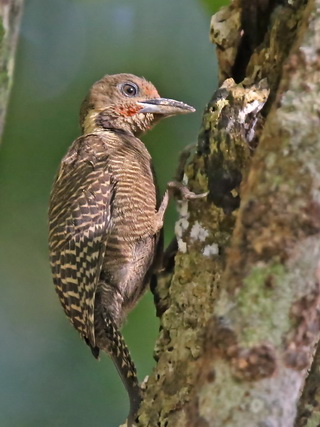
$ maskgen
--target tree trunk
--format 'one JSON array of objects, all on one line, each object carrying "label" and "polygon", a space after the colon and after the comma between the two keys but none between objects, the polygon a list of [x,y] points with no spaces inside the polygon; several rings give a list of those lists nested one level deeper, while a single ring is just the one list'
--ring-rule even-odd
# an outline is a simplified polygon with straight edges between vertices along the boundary
[{"label": "tree trunk", "polygon": [[1,139],[3,131],[7,107],[13,78],[14,68],[14,62],[22,11],[23,0],[0,0],[0,81],[0,139]]},{"label": "tree trunk", "polygon": [[[196,193],[209,191],[208,198],[179,203],[180,217],[176,229],[178,251],[154,286],[155,299],[161,326],[155,352],[157,365],[145,385],[144,399],[139,414],[137,425],[142,427],[219,426],[294,426],[298,402],[319,336],[320,268],[320,133],[320,0],[293,0],[286,2],[279,0],[235,0],[232,4],[215,15],[212,20],[211,37],[217,45],[221,85],[205,109],[196,152],[184,167],[183,181]],[[297,420],[297,426],[306,412],[302,401]],[[309,379],[318,374],[318,357]],[[303,395],[307,405],[311,392]]]}]

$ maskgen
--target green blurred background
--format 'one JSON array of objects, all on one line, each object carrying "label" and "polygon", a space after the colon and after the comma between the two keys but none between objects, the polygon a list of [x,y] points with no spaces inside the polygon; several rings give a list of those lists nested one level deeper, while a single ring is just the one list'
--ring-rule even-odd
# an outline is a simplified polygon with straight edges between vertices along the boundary
[{"label": "green blurred background", "polygon": [[[6,128],[1,148],[0,165],[0,243],[0,277],[1,283],[0,306],[0,427],[87,426],[101,427],[116,426],[124,420],[128,410],[128,399],[111,361],[105,355],[98,363],[65,318],[52,284],[49,269],[47,247],[47,205],[51,184],[60,160],[73,140],[79,135],[78,114],[80,104],[91,84],[106,73],[129,72],[144,76],[156,85],[161,95],[184,101],[196,107],[198,112],[189,116],[173,118],[163,122],[144,138],[152,154],[162,191],[175,172],[179,150],[186,145],[196,141],[203,108],[217,85],[214,47],[209,43],[208,34],[212,3],[217,9],[223,2],[184,0],[26,0],[16,64],[15,80],[8,112]],[[158,329],[151,297],[149,293],[130,316],[124,331],[141,380],[152,370],[153,362],[152,352]],[[174,225],[175,209],[172,205],[166,220],[166,240],[170,238]]]}]

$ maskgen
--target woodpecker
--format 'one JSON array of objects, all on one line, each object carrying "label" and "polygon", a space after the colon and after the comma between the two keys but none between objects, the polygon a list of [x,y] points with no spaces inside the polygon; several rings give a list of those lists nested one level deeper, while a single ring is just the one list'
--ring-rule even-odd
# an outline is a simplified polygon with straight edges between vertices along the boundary
[{"label": "woodpecker", "polygon": [[49,253],[54,285],[65,313],[97,359],[101,350],[105,351],[112,359],[127,390],[130,402],[129,425],[133,424],[141,399],[141,394],[135,367],[120,331],[121,326],[128,313],[145,291],[156,265],[162,246],[162,235],[163,217],[168,201],[168,190],[162,200],[159,197],[151,156],[139,136],[149,129],[162,118],[196,111],[192,106],[170,99],[161,98],[153,85],[144,79],[130,74],[105,75],[94,84],[82,104],[80,112],[81,136],[75,140],[62,160],[51,192],[49,210]]}]

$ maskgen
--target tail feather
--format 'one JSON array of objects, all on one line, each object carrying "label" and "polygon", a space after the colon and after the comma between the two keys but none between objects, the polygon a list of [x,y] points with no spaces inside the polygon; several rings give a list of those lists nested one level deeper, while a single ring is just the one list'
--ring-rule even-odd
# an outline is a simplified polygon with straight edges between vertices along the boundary
[{"label": "tail feather", "polygon": [[112,319],[108,314],[106,310],[104,310],[100,315],[100,322],[96,315],[96,348],[91,349],[95,357],[99,355],[99,350],[104,350],[112,359],[124,385],[128,393],[130,401],[130,412],[128,418],[128,426],[132,426],[136,417],[141,401],[141,391],[138,380],[134,363],[120,331]]}]

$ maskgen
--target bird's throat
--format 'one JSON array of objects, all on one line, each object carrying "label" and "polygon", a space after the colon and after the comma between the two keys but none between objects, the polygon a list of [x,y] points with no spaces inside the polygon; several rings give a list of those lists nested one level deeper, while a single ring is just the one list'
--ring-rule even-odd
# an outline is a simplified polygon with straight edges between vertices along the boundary
[{"label": "bird's throat", "polygon": [[155,117],[152,113],[142,114],[137,113],[138,109],[126,109],[124,114],[123,110],[119,109],[106,110],[108,109],[100,110],[89,110],[82,123],[82,129],[83,135],[94,133],[102,133],[106,131],[114,131],[131,135],[138,136],[150,129],[155,121]]}]

